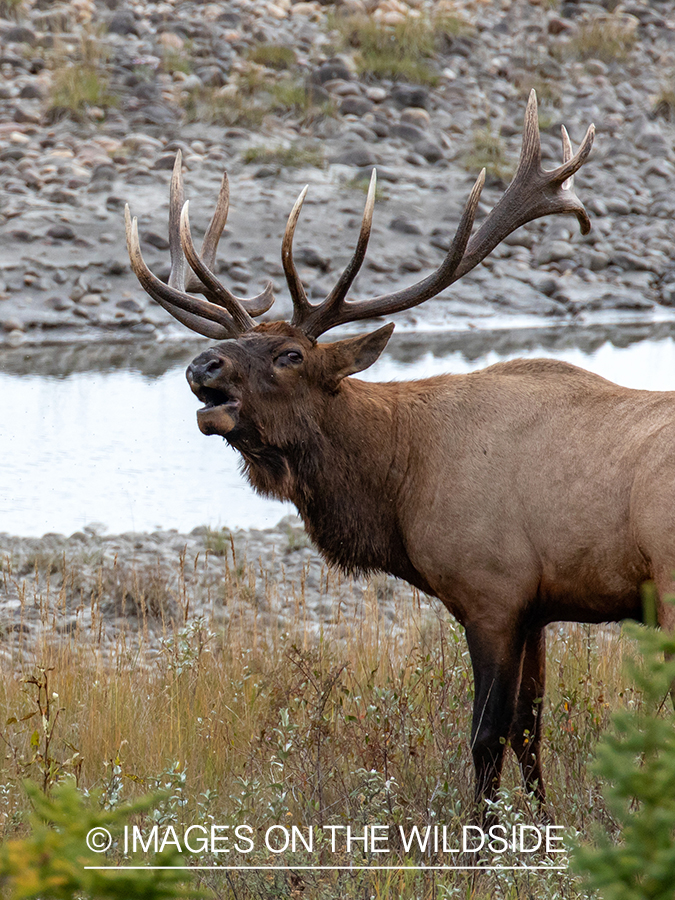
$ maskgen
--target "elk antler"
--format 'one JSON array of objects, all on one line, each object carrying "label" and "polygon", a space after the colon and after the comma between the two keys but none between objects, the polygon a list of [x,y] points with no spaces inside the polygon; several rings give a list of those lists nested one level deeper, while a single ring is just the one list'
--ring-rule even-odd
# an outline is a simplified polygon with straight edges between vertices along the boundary
[{"label": "elk antler", "polygon": [[[294,309],[292,324],[314,339],[339,324],[391,314],[414,307],[441,292],[481,262],[502,240],[520,226],[539,217],[559,213],[576,215],[583,235],[590,230],[590,219],[573,189],[573,177],[590,154],[596,129],[591,125],[575,155],[566,130],[562,128],[563,164],[551,171],[542,170],[536,94],[532,90],[527,105],[521,154],[514,180],[473,237],[471,233],[486,174],[483,169],[469,195],[452,242],[443,262],[433,273],[410,287],[362,301],[347,301],[346,296],[364,260],[371,230],[377,176],[372,174],[356,249],[333,289],[321,303],[310,305],[293,260],[293,237],[308,188],[303,189],[290,214],[282,242],[282,262]],[[143,288],[169,312],[193,330],[215,339],[234,337],[256,326],[253,318],[267,311],[274,302],[271,283],[258,296],[248,299],[236,297],[212,274],[217,245],[227,218],[229,198],[228,175],[224,175],[214,215],[207,230],[200,255],[195,250],[190,231],[187,201],[184,205],[180,150],[176,158],[170,189],[169,233],[171,272],[166,284],[154,276],[143,260],[139,244],[136,218],[132,220],[127,206],[125,211],[127,240],[131,264]],[[186,284],[185,260],[193,272]],[[204,295],[205,300],[187,292],[196,290]]]},{"label": "elk antler", "polygon": [[[448,253],[437,270],[416,284],[398,291],[362,301],[346,301],[346,294],[363,260],[370,230],[375,182],[372,176],[358,244],[353,257],[335,287],[322,303],[311,306],[302,293],[291,290],[295,310],[293,320],[304,332],[315,338],[339,324],[391,314],[411,308],[436,295],[462,277],[484,259],[507,236],[522,225],[537,218],[557,213],[576,214],[583,235],[591,229],[589,217],[573,189],[573,175],[585,162],[591,150],[595,131],[594,126],[590,126],[576,154],[572,155],[572,147],[566,129],[562,128],[563,164],[552,171],[542,171],[536,95],[532,89],[527,105],[521,153],[516,175],[503,196],[485,220],[474,237],[469,240],[480,195],[484,183],[485,169],[481,172],[470,194]],[[289,283],[300,284],[292,264],[291,243],[304,194],[303,190],[289,219],[284,240],[285,253],[284,265]]]},{"label": "elk antler", "polygon": [[[137,219],[131,218],[128,203],[125,208],[126,239],[132,268],[144,290],[177,319],[191,329],[208,337],[218,339],[234,337],[254,327],[255,323],[252,317],[260,315],[269,309],[275,300],[270,282],[259,296],[247,299],[237,297],[225,288],[212,273],[218,243],[227,219],[229,204],[229,183],[226,173],[223,177],[215,210],[203,241],[201,253],[197,254],[190,235],[187,202],[183,204],[182,156],[179,149],[176,156],[170,187],[169,218],[169,243],[171,267],[168,283],[164,283],[151,272],[143,259],[138,238]],[[194,272],[186,283],[186,258]],[[187,292],[195,289],[206,296],[206,301]]]}]

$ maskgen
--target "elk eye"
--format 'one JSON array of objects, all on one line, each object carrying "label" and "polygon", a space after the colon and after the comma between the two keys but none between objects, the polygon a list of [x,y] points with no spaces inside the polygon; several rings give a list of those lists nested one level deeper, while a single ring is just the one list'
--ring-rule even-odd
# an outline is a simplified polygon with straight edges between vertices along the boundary
[{"label": "elk eye", "polygon": [[296,350],[287,350],[280,354],[275,361],[276,365],[281,366],[296,365],[302,363],[303,359],[303,356],[301,352]]}]

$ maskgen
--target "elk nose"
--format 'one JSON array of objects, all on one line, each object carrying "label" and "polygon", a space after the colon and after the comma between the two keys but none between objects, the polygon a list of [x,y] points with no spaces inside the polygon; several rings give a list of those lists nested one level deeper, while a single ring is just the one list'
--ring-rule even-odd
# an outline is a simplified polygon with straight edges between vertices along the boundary
[{"label": "elk nose", "polygon": [[186,373],[187,380],[191,386],[194,385],[208,386],[223,370],[225,361],[213,352],[207,351],[198,356],[188,367]]}]

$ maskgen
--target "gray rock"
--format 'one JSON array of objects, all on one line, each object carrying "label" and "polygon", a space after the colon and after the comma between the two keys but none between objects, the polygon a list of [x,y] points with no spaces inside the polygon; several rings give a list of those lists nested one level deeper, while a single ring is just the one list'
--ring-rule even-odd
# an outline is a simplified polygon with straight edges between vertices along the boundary
[{"label": "gray rock", "polygon": [[390,96],[395,105],[401,109],[408,107],[414,107],[427,108],[429,103],[429,93],[427,89],[422,87],[402,84],[396,84],[391,91]]},{"label": "gray rock", "polygon": [[32,82],[23,86],[19,94],[20,98],[29,100],[36,99],[40,100],[44,98],[45,94],[44,89],[37,83]]},{"label": "gray rock", "polygon": [[17,105],[14,110],[13,117],[14,121],[21,124],[26,124],[39,125],[41,121],[41,117],[40,114],[23,106]]},{"label": "gray rock", "polygon": [[344,61],[337,56],[325,62],[312,72],[311,78],[320,84],[324,84],[335,79],[341,79],[347,81],[352,80],[352,74],[349,68]]},{"label": "gray rock", "polygon": [[579,249],[565,241],[559,240],[555,240],[538,247],[535,253],[535,261],[537,265],[544,265],[562,260],[575,259]]},{"label": "gray rock", "polygon": [[112,283],[104,277],[100,275],[95,275],[87,279],[87,284],[88,290],[92,293],[97,293],[104,294],[110,292],[112,289]]},{"label": "gray rock", "polygon": [[126,312],[138,314],[142,313],[144,311],[144,307],[134,299],[124,299],[116,303],[116,307]]},{"label": "gray rock", "polygon": [[3,33],[3,43],[25,43],[32,46],[36,44],[37,40],[36,32],[25,26],[13,26]]},{"label": "gray rock", "polygon": [[264,179],[274,177],[278,175],[281,169],[277,166],[271,165],[263,165],[258,168],[255,172],[253,177],[257,179]]},{"label": "gray rock", "polygon": [[612,260],[609,254],[604,252],[593,249],[589,247],[584,247],[579,250],[578,259],[581,266],[591,271],[597,272],[606,268]]},{"label": "gray rock", "polygon": [[301,246],[294,253],[294,258],[297,263],[311,267],[320,269],[325,272],[330,271],[330,258],[326,257],[321,251],[314,247],[308,246]]},{"label": "gray rock", "polygon": [[154,161],[151,168],[154,170],[163,170],[172,171],[175,163],[176,157],[174,153],[170,153],[161,156]]},{"label": "gray rock", "polygon": [[203,85],[210,87],[221,87],[226,84],[226,76],[220,66],[216,65],[211,65],[198,68],[195,73]]},{"label": "gray rock", "polygon": [[169,241],[162,235],[152,231],[144,231],[140,233],[141,241],[154,247],[160,250],[169,250]]},{"label": "gray rock", "polygon": [[623,251],[619,251],[612,254],[611,263],[626,271],[644,271],[660,273],[662,266],[654,260],[645,255],[641,256],[634,253]]},{"label": "gray rock", "polygon": [[108,25],[109,32],[122,35],[138,35],[138,31],[135,14],[129,8],[116,11]]},{"label": "gray rock", "polygon": [[414,151],[425,159],[428,163],[435,163],[444,158],[444,151],[438,144],[433,141],[425,139],[414,144]]},{"label": "gray rock", "polygon": [[61,312],[70,310],[73,306],[73,302],[66,298],[58,295],[48,298],[47,303],[50,307],[56,311]]},{"label": "gray rock", "polygon": [[75,239],[76,233],[73,228],[65,223],[59,223],[52,226],[47,230],[46,235],[51,238],[57,240],[63,240],[70,241]]},{"label": "gray rock", "polygon": [[373,152],[365,146],[361,147],[356,147],[349,149],[330,158],[330,162],[344,165],[353,166],[361,168],[376,165],[377,160]]},{"label": "gray rock", "polygon": [[403,214],[392,219],[389,224],[389,228],[400,233],[407,234],[422,235],[423,231],[419,224]]},{"label": "gray rock", "polygon": [[99,182],[107,187],[109,186],[116,176],[116,170],[113,164],[102,163],[95,166],[92,171],[91,182]]},{"label": "gray rock", "polygon": [[405,123],[398,123],[390,126],[390,136],[397,137],[414,144],[423,142],[426,138],[424,131],[416,126]]},{"label": "gray rock", "polygon": [[606,208],[609,213],[614,213],[620,215],[620,216],[629,215],[631,211],[631,205],[625,200],[617,196],[609,196],[605,202]]},{"label": "gray rock", "polygon": [[80,206],[80,201],[75,191],[59,187],[51,191],[47,195],[47,199],[54,203],[61,204],[68,204],[74,206]]},{"label": "gray rock", "polygon": [[358,116],[362,116],[372,111],[374,107],[374,103],[370,100],[364,97],[351,96],[347,96],[340,102],[340,112],[343,114],[350,114]]},{"label": "gray rock", "polygon": [[111,211],[116,211],[123,210],[127,201],[124,198],[112,195],[111,195],[106,198],[105,204],[107,209]]}]

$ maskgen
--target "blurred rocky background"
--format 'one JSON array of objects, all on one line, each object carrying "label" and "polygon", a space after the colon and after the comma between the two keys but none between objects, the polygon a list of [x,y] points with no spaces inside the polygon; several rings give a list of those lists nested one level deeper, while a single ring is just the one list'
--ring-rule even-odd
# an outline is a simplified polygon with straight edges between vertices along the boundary
[{"label": "blurred rocky background", "polygon": [[675,7],[667,0],[591,3],[580,0],[345,0],[337,3],[254,0],[202,3],[191,0],[71,0],[0,0],[0,342],[16,346],[26,342],[150,338],[180,334],[182,329],[142,293],[128,267],[122,211],[127,200],[138,218],[144,256],[160,278],[168,275],[168,184],[176,150],[181,149],[194,233],[199,235],[208,222],[224,168],[232,181],[232,207],[216,271],[235,292],[252,295],[271,279],[279,297],[270,315],[280,318],[290,306],[280,263],[280,240],[291,205],[305,182],[311,186],[296,235],[296,260],[311,297],[322,298],[330,289],[355,244],[370,170],[378,167],[378,199],[371,249],[352,296],[369,296],[420,279],[442,260],[470,186],[483,165],[489,172],[479,215],[493,207],[514,172],[528,93],[537,90],[544,167],[554,168],[561,160],[560,124],[565,124],[576,147],[591,122],[598,128],[595,149],[575,181],[591,215],[594,229],[581,239],[574,217],[537,222],[512,235],[482,266],[437,300],[399,317],[399,327],[479,327],[498,316],[575,323],[612,317],[634,321],[672,316],[675,305]]}]

